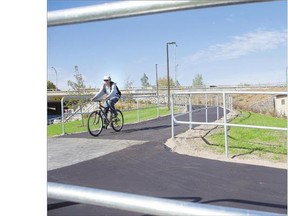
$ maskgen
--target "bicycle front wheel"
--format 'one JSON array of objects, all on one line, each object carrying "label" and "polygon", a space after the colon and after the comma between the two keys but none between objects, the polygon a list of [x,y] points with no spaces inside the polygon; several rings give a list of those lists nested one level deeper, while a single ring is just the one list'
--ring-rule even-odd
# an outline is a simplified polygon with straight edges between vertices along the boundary
[{"label": "bicycle front wheel", "polygon": [[120,110],[116,110],[117,114],[117,116],[112,118],[111,127],[117,132],[121,131],[122,127],[123,129],[124,122],[124,118],[122,112]]},{"label": "bicycle front wheel", "polygon": [[102,132],[103,126],[103,120],[101,115],[99,111],[93,111],[93,112],[89,114],[87,124],[88,129],[89,133],[93,136],[97,136]]}]

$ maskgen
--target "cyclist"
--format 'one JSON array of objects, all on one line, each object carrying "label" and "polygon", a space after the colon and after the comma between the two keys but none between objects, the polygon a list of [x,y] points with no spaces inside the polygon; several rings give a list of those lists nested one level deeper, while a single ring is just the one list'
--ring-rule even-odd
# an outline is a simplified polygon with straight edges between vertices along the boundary
[{"label": "cyclist", "polygon": [[[116,83],[112,81],[110,76],[109,75],[105,75],[104,78],[104,83],[97,94],[90,100],[92,101],[96,101],[102,98],[103,98],[106,100],[104,105],[105,109],[105,113],[107,116],[108,109],[110,106],[112,113],[113,117],[116,117],[117,113],[115,109],[115,104],[117,103],[121,96],[121,93],[118,88]],[[105,115],[104,118],[105,120]]]}]

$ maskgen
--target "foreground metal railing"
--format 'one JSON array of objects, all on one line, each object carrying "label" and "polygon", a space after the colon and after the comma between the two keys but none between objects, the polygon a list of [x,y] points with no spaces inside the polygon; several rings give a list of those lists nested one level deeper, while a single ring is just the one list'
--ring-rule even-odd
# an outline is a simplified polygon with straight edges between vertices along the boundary
[{"label": "foreground metal railing", "polygon": [[124,1],[83,7],[53,11],[48,13],[48,26],[53,26],[80,23],[92,21],[96,21],[112,19],[134,16],[146,15],[151,14],[167,12],[183,10],[200,8],[220,6],[231,5],[257,2],[274,1],[276,0],[206,0],[174,1],[168,0],[170,1]]},{"label": "foreground metal railing", "polygon": [[[136,212],[157,215],[163,215],[167,216],[172,215],[178,216],[193,215],[262,215],[280,215],[278,214],[239,209],[235,209],[224,207],[219,207],[200,204],[176,201],[165,199],[109,191],[56,183],[48,183],[48,197],[50,198],[76,202],[90,204]],[[143,15],[167,12],[198,8],[257,2],[274,1],[276,0],[192,0],[190,1],[127,1],[70,9],[48,12],[48,27],[53,26],[104,20]]]},{"label": "foreground metal railing", "polygon": [[[273,95],[287,95],[288,92],[260,92],[238,91],[225,91],[227,92],[221,91],[208,91],[202,92],[196,91],[198,92],[189,92],[173,93],[171,96],[171,128],[172,138],[174,138],[174,125],[175,123],[180,124],[185,124],[189,125],[190,130],[192,124],[203,125],[212,125],[223,126],[224,130],[225,150],[225,154],[227,158],[228,156],[228,127],[236,127],[249,128],[266,129],[273,130],[288,131],[288,128],[274,127],[264,126],[250,125],[236,124],[228,123],[227,118],[227,100],[226,96],[238,94],[259,94],[266,95],[264,94]],[[202,94],[217,94],[222,95],[223,105],[223,122],[207,122],[207,104],[206,107],[206,122],[202,122],[192,121],[192,101],[190,98],[189,109],[189,120],[187,121],[180,121],[176,119],[176,114],[175,116],[173,111],[174,103],[174,97],[177,95],[187,95],[191,97],[195,94],[197,95]],[[207,97],[206,99],[206,105],[207,103]]]},{"label": "foreground metal railing", "polygon": [[193,216],[197,215],[214,216],[232,216],[230,215],[237,216],[251,215],[258,216],[275,216],[280,214],[258,211],[233,208],[216,206],[205,204],[193,203],[168,199],[151,197],[147,196],[105,190],[59,183],[48,182],[48,198],[68,201],[86,204],[90,204],[105,207],[140,213],[144,214],[164,216]]}]

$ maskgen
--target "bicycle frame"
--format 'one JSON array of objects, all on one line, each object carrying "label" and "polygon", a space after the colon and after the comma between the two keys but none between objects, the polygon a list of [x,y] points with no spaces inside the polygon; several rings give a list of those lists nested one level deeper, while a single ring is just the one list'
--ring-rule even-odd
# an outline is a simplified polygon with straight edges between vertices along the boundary
[{"label": "bicycle frame", "polygon": [[[109,120],[108,115],[110,112],[110,115],[112,115],[111,109],[111,108],[109,105],[108,108],[104,107],[101,103],[101,101],[99,101],[99,106],[98,110],[102,113],[100,114],[105,117],[106,123],[105,121],[106,125],[106,130],[107,128],[107,126],[111,123],[112,117],[112,116],[111,116]],[[106,111],[107,108],[107,113]]]}]

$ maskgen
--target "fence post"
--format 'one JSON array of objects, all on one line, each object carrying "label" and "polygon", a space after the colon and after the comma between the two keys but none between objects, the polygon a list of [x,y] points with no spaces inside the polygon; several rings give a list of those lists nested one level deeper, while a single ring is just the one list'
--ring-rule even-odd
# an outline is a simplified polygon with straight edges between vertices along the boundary
[{"label": "fence post", "polygon": [[219,120],[219,96],[217,93],[216,99],[217,113],[217,120]]},{"label": "fence post", "polygon": [[[192,107],[192,94],[189,94],[189,121],[192,122],[192,110],[193,112]],[[193,127],[193,125],[191,124],[189,124],[189,129],[192,129]]]},{"label": "fence post", "polygon": [[205,93],[205,99],[206,107],[205,111],[206,109],[205,113],[206,123],[208,122],[208,112],[207,107],[208,109],[207,99],[208,101],[207,97],[207,93]]},{"label": "fence post", "polygon": [[226,95],[224,91],[223,93],[223,107],[224,123],[224,131],[225,147],[225,154],[227,158],[228,156],[228,138],[227,127],[227,123],[226,108]]},{"label": "fence post", "polygon": [[157,95],[157,116],[159,119],[160,115],[160,110],[159,103],[160,105],[159,100],[159,95]]},{"label": "fence post", "polygon": [[137,121],[140,122],[140,118],[139,107],[139,100],[137,100]]},{"label": "fence post", "polygon": [[232,113],[233,109],[233,96],[230,95],[230,110]]},{"label": "fence post", "polygon": [[172,138],[174,138],[174,104],[173,93],[171,96],[171,110],[170,108],[171,112],[171,126]]},{"label": "fence post", "polygon": [[64,101],[65,97],[66,96],[62,97],[61,102],[61,116],[62,130],[62,135],[66,134],[65,133],[64,118]]}]

